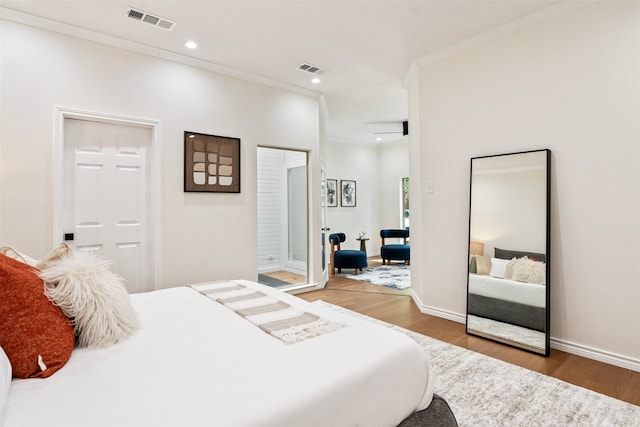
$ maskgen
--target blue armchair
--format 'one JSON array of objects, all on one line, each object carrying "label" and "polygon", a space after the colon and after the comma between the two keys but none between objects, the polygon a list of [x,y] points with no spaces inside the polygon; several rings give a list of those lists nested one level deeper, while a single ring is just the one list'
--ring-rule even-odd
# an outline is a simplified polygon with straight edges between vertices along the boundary
[{"label": "blue armchair", "polygon": [[329,238],[331,245],[331,257],[332,273],[335,274],[337,269],[340,274],[343,268],[351,268],[355,269],[355,275],[359,274],[362,269],[368,266],[366,253],[362,251],[356,250],[341,249],[341,243],[345,241],[346,237],[344,233],[332,233]]},{"label": "blue armchair", "polygon": [[[410,246],[407,242],[409,235],[409,229],[384,229],[380,231],[380,236],[382,241],[381,252],[380,251],[383,264],[390,264],[390,260],[398,260],[403,261],[408,265],[410,265]],[[385,240],[390,238],[399,239],[403,240],[403,244],[387,244]]]}]

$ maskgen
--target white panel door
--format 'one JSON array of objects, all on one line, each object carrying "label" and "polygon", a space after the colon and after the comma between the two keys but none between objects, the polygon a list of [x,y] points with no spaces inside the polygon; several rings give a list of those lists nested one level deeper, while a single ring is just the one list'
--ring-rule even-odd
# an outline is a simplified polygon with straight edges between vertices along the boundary
[{"label": "white panel door", "polygon": [[[124,278],[128,290],[132,293],[153,290],[150,241],[151,225],[149,215],[150,197],[147,158],[147,152],[151,144],[151,129],[140,127],[67,118],[64,121],[64,203],[63,223],[65,239],[79,250],[95,252],[111,262],[113,271]],[[68,233],[73,233],[73,240],[69,240]]]}]

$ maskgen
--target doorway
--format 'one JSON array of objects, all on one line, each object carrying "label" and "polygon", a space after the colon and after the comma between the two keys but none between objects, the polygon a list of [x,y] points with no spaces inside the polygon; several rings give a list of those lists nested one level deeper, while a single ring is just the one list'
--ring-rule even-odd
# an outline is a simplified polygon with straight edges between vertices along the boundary
[{"label": "doorway", "polygon": [[152,215],[155,198],[153,179],[154,164],[153,147],[155,124],[99,117],[60,111],[60,136],[57,147],[60,168],[56,172],[55,210],[54,227],[55,231],[54,242],[65,241],[76,249],[94,253],[110,262],[111,270],[123,278],[128,292],[133,293],[153,290],[157,279],[156,268],[155,220]]},{"label": "doorway", "polygon": [[307,161],[307,152],[265,147],[257,147],[257,223],[258,281],[275,288],[284,289],[308,283],[308,230]]},{"label": "doorway", "polygon": [[410,224],[410,218],[409,195],[409,177],[403,177],[401,180],[401,207],[402,227],[409,230]]}]

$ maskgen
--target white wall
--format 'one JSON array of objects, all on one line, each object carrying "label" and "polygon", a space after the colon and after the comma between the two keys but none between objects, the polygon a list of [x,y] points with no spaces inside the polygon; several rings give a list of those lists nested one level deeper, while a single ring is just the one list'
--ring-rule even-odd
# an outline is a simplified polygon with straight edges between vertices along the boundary
[{"label": "white wall", "polygon": [[402,177],[409,177],[409,149],[408,140],[400,141],[379,145],[378,151],[379,161],[379,181],[380,203],[379,207],[380,217],[380,228],[403,228],[402,217],[402,190],[401,183]]},{"label": "white wall", "polygon": [[360,243],[355,240],[363,230],[371,240],[366,243],[368,256],[379,254],[379,204],[380,196],[378,186],[379,164],[377,147],[374,145],[370,146],[340,143],[326,141],[324,145],[324,152],[327,169],[327,179],[338,179],[338,189],[340,185],[340,180],[356,180],[356,207],[341,207],[339,189],[338,193],[338,207],[327,207],[327,225],[330,229],[330,233],[342,232],[346,234],[346,240],[342,246],[343,249],[359,249]]},{"label": "white wall", "polygon": [[[2,21],[1,37],[0,92],[0,245],[11,245],[35,257],[43,256],[53,245],[52,155],[54,136],[54,110],[57,106],[125,116],[158,120],[161,126],[160,139],[157,143],[161,151],[161,193],[161,282],[159,288],[197,281],[230,278],[257,279],[256,216],[256,145],[310,150],[310,199],[312,203],[310,226],[319,230],[319,204],[318,103],[316,99],[216,74],[208,71],[10,22]],[[241,138],[241,194],[183,193],[183,134],[186,130]],[[315,254],[312,280],[320,280],[320,254]],[[309,248],[320,246],[313,234]]]},{"label": "white wall", "polygon": [[419,67],[410,84],[410,104],[419,119],[419,141],[411,140],[412,176],[421,173],[421,181],[433,180],[434,193],[421,192],[421,204],[414,204],[412,217],[421,216],[419,235],[412,221],[412,265],[420,270],[421,277],[413,276],[413,289],[423,306],[463,316],[465,312],[469,186],[469,157],[542,148],[552,149],[551,234],[551,333],[553,345],[633,364],[640,368],[640,287],[637,282],[640,275],[640,124],[640,2],[596,2],[488,43]]}]

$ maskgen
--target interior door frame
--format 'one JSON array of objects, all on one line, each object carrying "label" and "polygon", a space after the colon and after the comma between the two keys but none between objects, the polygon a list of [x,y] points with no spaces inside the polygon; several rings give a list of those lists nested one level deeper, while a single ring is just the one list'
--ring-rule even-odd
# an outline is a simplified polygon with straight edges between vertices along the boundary
[{"label": "interior door frame", "polygon": [[146,119],[60,107],[55,107],[53,161],[52,169],[53,173],[53,247],[63,241],[64,174],[64,145],[65,141],[64,128],[64,119],[75,119],[128,126],[143,127],[151,130],[151,140],[148,152],[148,177],[151,205],[149,209],[149,258],[152,265],[149,268],[152,290],[160,289],[161,277],[160,265],[161,245],[160,211],[161,206],[160,193],[160,185],[161,181],[160,172],[161,159],[160,134],[160,124],[159,120]]}]

